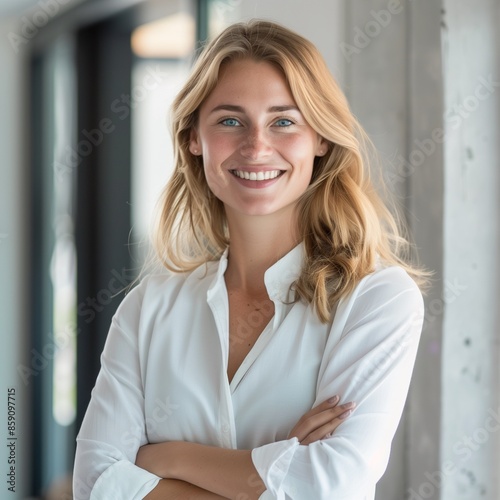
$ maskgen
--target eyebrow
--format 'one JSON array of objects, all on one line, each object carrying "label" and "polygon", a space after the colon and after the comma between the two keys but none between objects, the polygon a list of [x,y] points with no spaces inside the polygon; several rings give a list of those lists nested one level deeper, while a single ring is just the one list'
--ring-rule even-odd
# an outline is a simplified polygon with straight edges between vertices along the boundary
[{"label": "eyebrow", "polygon": [[[227,104],[221,104],[212,109],[210,113],[213,113],[222,110],[236,112],[244,113],[245,111],[243,107],[235,105]],[[292,110],[296,111],[300,111],[296,105],[282,105],[280,106],[272,106],[268,108],[267,112],[272,113],[279,112],[283,112]]]}]

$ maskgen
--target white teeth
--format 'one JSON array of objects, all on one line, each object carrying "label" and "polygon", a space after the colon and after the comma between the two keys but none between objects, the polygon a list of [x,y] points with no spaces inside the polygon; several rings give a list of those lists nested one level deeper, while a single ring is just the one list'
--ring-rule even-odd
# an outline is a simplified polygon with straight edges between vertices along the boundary
[{"label": "white teeth", "polygon": [[280,170],[268,171],[253,172],[233,170],[232,173],[237,176],[243,179],[256,181],[260,181],[264,180],[273,179],[279,176],[281,172]]}]

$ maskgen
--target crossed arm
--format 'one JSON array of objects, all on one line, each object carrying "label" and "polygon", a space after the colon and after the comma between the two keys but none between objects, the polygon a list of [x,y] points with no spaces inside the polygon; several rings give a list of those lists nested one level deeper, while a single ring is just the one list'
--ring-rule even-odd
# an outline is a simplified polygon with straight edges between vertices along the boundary
[{"label": "crossed arm", "polygon": [[[148,500],[172,499],[210,500],[215,499],[242,499],[249,500],[258,499],[266,488],[253,464],[250,450],[241,450],[227,449],[179,441],[174,441],[142,446],[137,454],[136,465],[163,478],[154,490],[144,497]],[[328,436],[348,417],[354,407],[353,403],[338,405],[339,397],[334,397],[317,406],[302,416],[288,435],[288,439],[297,437],[301,445],[306,445]]]}]

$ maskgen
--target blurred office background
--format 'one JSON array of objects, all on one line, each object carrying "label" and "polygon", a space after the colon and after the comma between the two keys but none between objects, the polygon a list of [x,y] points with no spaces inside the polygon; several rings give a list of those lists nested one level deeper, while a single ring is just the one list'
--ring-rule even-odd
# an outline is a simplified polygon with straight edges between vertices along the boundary
[{"label": "blurred office background", "polygon": [[[0,407],[0,498],[39,498],[71,473],[76,437],[99,367],[99,358],[112,315],[142,263],[155,201],[173,166],[167,115],[170,102],[189,71],[195,48],[232,22],[257,17],[279,21],[308,37],[318,46],[348,97],[354,111],[381,151],[387,184],[401,204],[424,265],[435,272],[433,286],[426,299],[426,321],[408,403],[395,440],[388,470],[378,487],[378,500],[499,499],[500,412],[498,356],[500,345],[500,162],[500,39],[500,0],[308,0],[0,0],[0,371],[3,390]],[[8,492],[8,393],[15,389],[16,421],[16,493]]]}]

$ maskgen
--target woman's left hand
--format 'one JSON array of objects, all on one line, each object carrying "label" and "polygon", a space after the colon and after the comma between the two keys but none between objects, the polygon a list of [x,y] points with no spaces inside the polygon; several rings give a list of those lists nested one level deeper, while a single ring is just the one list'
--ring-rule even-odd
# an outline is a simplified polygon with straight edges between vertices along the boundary
[{"label": "woman's left hand", "polygon": [[307,445],[330,436],[334,431],[345,419],[349,417],[356,406],[354,402],[338,405],[340,398],[335,396],[317,406],[302,416],[294,427],[290,432],[287,439],[297,437],[301,445]]}]

